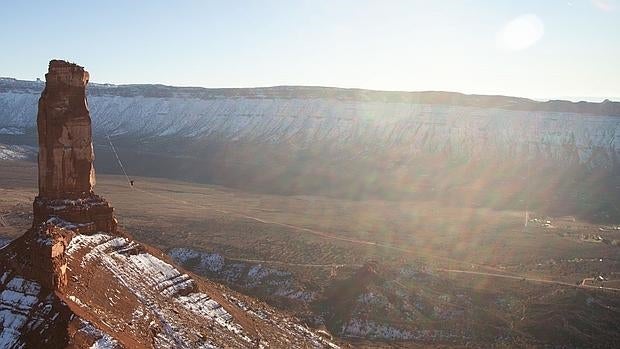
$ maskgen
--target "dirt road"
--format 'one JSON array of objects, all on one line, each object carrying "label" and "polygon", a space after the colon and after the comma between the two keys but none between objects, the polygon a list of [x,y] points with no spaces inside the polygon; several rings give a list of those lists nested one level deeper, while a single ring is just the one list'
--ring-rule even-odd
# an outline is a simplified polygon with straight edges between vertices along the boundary
[{"label": "dirt road", "polygon": [[455,273],[475,275],[490,277],[525,281],[530,282],[552,284],[570,287],[579,288],[586,288],[591,289],[613,291],[620,292],[620,289],[616,288],[594,286],[588,285],[577,284],[573,284],[565,282],[553,280],[526,277],[509,275],[492,273],[472,271],[465,270],[451,269],[444,269],[440,268],[434,270],[437,271],[451,273]]},{"label": "dirt road", "polygon": [[[310,234],[326,239],[364,245],[375,246],[418,256],[421,256],[430,260],[440,260],[452,263],[461,264],[465,264],[492,271],[497,271],[501,273],[482,271],[476,271],[460,269],[434,269],[437,271],[451,273],[457,273],[475,275],[504,279],[521,280],[530,282],[552,284],[566,287],[583,288],[605,291],[613,291],[620,292],[620,289],[615,288],[573,284],[554,280],[535,278],[531,278],[518,275],[509,275],[498,269],[490,266],[468,263],[440,256],[424,254],[419,251],[381,243],[334,235],[330,233],[318,230],[260,218],[237,212],[219,209],[215,207],[203,205],[195,202],[191,203],[187,201],[174,198],[167,195],[157,194],[132,186],[133,189],[155,197],[195,207],[200,207],[204,209],[211,210],[221,213],[233,215],[265,224],[275,225]],[[241,261],[260,263],[276,263],[294,266],[333,267],[339,265],[331,264],[300,264],[272,261],[266,261],[245,259]]]}]

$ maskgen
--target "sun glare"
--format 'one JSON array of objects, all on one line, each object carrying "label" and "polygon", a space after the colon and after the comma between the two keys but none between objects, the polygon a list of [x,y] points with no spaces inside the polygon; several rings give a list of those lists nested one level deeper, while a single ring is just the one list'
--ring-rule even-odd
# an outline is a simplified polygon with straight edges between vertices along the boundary
[{"label": "sun glare", "polygon": [[497,46],[500,48],[513,51],[522,50],[532,46],[542,38],[544,34],[544,24],[538,16],[534,14],[525,14],[527,15],[522,15],[508,22],[497,35]]}]

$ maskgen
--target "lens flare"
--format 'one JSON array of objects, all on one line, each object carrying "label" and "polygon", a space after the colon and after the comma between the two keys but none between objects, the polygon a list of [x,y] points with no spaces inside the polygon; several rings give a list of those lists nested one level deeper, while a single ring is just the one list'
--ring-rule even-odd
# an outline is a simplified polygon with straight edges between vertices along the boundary
[{"label": "lens flare", "polygon": [[543,37],[544,33],[544,24],[538,16],[533,14],[525,14],[527,15],[522,15],[508,22],[497,35],[497,46],[500,48],[513,51],[522,50],[527,48],[533,45]]},{"label": "lens flare", "polygon": [[606,12],[610,12],[614,10],[615,8],[615,2],[610,0],[592,0],[593,5],[597,8],[601,10]]}]

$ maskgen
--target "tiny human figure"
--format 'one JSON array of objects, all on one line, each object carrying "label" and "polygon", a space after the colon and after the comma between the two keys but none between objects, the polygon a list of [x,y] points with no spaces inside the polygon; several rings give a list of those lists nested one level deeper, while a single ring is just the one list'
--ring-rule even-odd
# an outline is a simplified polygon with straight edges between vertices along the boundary
[{"label": "tiny human figure", "polygon": [[134,180],[130,180],[130,184],[133,188],[134,184]]}]

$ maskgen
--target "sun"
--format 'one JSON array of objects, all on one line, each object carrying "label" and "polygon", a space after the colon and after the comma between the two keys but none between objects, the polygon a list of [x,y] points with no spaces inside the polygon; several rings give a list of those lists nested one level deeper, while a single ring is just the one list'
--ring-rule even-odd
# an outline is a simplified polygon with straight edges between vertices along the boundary
[{"label": "sun", "polygon": [[538,16],[534,14],[526,14],[515,18],[506,24],[497,35],[497,46],[500,48],[513,51],[522,50],[532,46],[542,38],[544,34],[544,24]]}]

